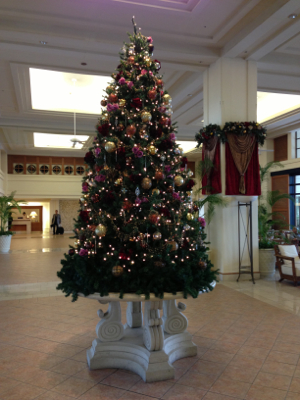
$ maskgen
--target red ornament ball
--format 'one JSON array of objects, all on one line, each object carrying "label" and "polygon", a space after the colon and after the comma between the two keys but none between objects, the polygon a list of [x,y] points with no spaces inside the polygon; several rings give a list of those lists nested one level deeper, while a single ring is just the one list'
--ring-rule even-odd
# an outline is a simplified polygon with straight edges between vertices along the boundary
[{"label": "red ornament ball", "polygon": [[130,209],[131,209],[133,205],[131,201],[127,200],[126,199],[123,203],[123,209],[126,211],[130,211]]},{"label": "red ornament ball", "polygon": [[131,137],[136,133],[136,127],[133,125],[129,125],[128,127],[127,125],[126,131],[127,135]]},{"label": "red ornament ball", "polygon": [[118,96],[115,94],[110,94],[108,97],[108,101],[111,103],[117,103],[118,101]]},{"label": "red ornament ball", "polygon": [[162,171],[156,171],[155,175],[155,179],[158,180],[162,180],[166,177],[165,176]]},{"label": "red ornament ball", "polygon": [[134,56],[130,56],[129,58],[128,56],[128,61],[130,64],[134,64],[135,62],[135,57]]},{"label": "red ornament ball", "polygon": [[157,94],[156,90],[149,90],[148,93],[148,98],[152,100],[154,100],[156,98]]},{"label": "red ornament ball", "polygon": [[159,121],[160,124],[163,125],[167,125],[169,120],[167,117],[161,117]]},{"label": "red ornament ball", "polygon": [[156,224],[158,222],[159,218],[159,214],[157,212],[153,211],[152,211],[149,216],[149,220],[152,224]]}]

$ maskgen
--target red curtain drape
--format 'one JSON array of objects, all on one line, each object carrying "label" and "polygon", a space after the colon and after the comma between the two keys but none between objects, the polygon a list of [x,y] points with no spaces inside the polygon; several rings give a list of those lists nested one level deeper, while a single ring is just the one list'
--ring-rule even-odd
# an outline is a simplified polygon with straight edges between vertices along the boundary
[{"label": "red curtain drape", "polygon": [[[221,185],[220,162],[220,142],[218,142],[215,153],[214,162],[214,168],[212,168],[211,173],[211,185],[212,189],[211,190],[211,194],[221,193],[222,192]],[[204,175],[202,182],[203,187],[207,186],[207,177],[208,176]],[[202,194],[207,194],[207,192],[205,188],[202,189]],[[202,153],[202,159],[203,161],[205,156],[203,150]]]},{"label": "red curtain drape", "polygon": [[[261,195],[260,175],[259,168],[258,149],[258,145],[256,142],[253,152],[248,168],[245,174],[245,186],[246,190],[245,195]],[[228,143],[226,143],[226,195],[242,195],[239,191],[240,175],[235,165]]]}]

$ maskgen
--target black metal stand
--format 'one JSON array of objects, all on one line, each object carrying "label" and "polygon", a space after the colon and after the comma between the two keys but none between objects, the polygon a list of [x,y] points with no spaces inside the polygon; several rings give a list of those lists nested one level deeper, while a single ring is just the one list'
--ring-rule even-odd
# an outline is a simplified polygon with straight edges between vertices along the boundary
[{"label": "black metal stand", "polygon": [[[239,247],[239,275],[237,281],[238,282],[241,274],[251,274],[253,285],[255,282],[253,272],[253,244],[252,233],[253,235],[252,228],[252,202],[247,202],[243,203],[238,201],[238,225]],[[247,245],[248,252],[250,261],[250,266],[242,265],[242,262],[246,245]],[[242,238],[241,237],[241,221],[245,236],[244,242],[241,247]],[[246,207],[246,212],[247,216],[245,221],[242,212],[243,207]],[[240,250],[242,246],[242,251]]]}]

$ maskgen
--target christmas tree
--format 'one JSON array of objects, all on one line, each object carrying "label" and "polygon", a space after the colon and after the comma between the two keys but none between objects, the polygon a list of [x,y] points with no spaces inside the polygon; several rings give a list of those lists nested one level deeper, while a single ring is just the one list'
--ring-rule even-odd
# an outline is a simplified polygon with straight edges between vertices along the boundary
[{"label": "christmas tree", "polygon": [[120,54],[120,62],[101,102],[104,107],[97,126],[97,136],[84,159],[87,166],[87,173],[83,180],[79,215],[75,223],[75,242],[61,262],[62,268],[57,275],[62,281],[57,287],[76,300],[79,292],[86,295],[99,292],[102,297],[110,292],[129,293],[162,296],[164,292],[175,293],[179,291],[197,298],[199,291],[212,290],[211,283],[216,279],[216,272],[212,271],[212,263],[208,260],[204,229],[205,221],[199,215],[199,202],[192,201],[193,173],[187,167],[187,158],[182,156],[182,150],[175,142],[176,124],[171,122],[171,98],[166,89],[159,71],[161,67],[160,61],[152,58],[154,47],[152,38],[143,36],[137,29],[133,18],[134,34],[129,36],[131,42],[124,45]]}]

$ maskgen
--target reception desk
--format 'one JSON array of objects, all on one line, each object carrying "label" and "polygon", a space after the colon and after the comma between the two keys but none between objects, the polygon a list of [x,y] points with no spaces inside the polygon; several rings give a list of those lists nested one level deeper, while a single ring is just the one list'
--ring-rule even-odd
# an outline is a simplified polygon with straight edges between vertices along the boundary
[{"label": "reception desk", "polygon": [[[17,230],[15,228],[16,233],[22,233],[26,231],[26,233],[31,233],[31,220],[25,219],[17,219],[12,221],[12,227],[14,226],[16,227],[19,226],[21,227],[26,226],[26,230],[21,229]],[[13,227],[12,229],[14,231]]]}]

